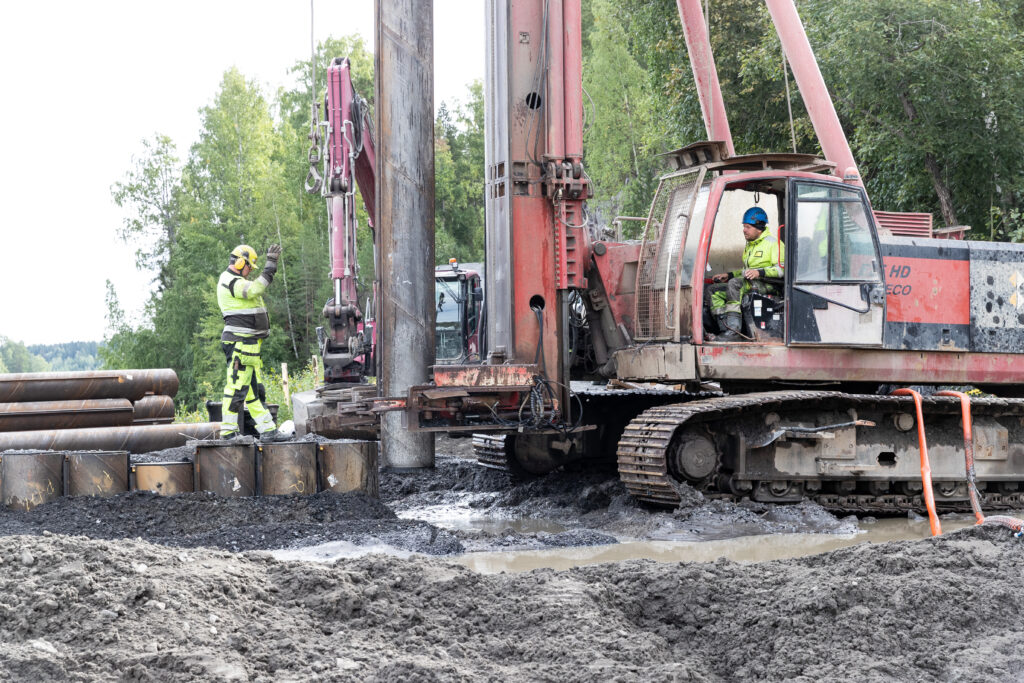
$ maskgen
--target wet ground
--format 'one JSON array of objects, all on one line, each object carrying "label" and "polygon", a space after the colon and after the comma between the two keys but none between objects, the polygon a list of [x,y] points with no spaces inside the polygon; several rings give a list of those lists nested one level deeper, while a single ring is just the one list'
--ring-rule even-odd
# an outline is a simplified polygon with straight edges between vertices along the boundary
[{"label": "wet ground", "polygon": [[832,680],[1020,680],[1021,590],[1024,544],[1003,529],[971,528],[968,516],[944,517],[945,536],[931,540],[925,519],[836,518],[816,505],[775,506],[694,499],[685,510],[661,511],[637,506],[611,474],[558,474],[519,485],[468,460],[469,440],[440,439],[436,470],[412,475],[381,474],[381,500],[359,495],[224,499],[197,493],[170,499],[139,493],[107,499],[63,498],[24,514],[0,510],[0,680],[621,680],[625,681]]}]

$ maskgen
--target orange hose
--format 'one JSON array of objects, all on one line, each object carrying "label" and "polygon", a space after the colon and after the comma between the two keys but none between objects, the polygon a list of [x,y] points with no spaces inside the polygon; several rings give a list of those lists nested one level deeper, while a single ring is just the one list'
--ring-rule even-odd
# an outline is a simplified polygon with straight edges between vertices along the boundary
[{"label": "orange hose", "polygon": [[935,395],[954,396],[960,398],[965,445],[965,464],[967,472],[970,500],[978,524],[993,524],[1002,526],[1014,531],[1016,537],[1024,537],[1024,520],[1004,515],[984,516],[981,510],[975,479],[976,474],[974,464],[972,428],[970,410],[970,399],[965,393],[954,391],[939,391]]},{"label": "orange hose", "polygon": [[978,491],[976,484],[976,477],[973,444],[972,423],[969,397],[963,392],[948,390],[936,392],[937,396],[949,396],[958,397],[960,401],[965,454],[965,466],[968,483],[968,490],[971,506],[978,524],[984,524],[985,517],[981,509]]},{"label": "orange hose", "polygon": [[908,395],[913,398],[916,413],[921,465],[921,472],[924,498],[929,517],[931,532],[933,536],[941,535],[941,525],[936,512],[931,477],[931,470],[927,450],[927,446],[925,434],[921,396],[918,392],[908,388],[900,388],[893,391],[892,395]]}]

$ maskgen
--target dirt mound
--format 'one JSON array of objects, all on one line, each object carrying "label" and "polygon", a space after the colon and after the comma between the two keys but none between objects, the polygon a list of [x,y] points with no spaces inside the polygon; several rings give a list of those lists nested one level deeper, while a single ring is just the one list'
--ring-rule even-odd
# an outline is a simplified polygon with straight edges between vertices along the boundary
[{"label": "dirt mound", "polygon": [[1002,681],[1019,679],[1024,656],[1019,647],[1024,596],[1018,587],[1023,545],[1003,529],[970,529],[927,541],[854,547],[814,557],[749,565],[728,562],[664,564],[640,561],[559,571],[482,575],[435,560],[374,556],[327,565],[279,562],[262,554],[173,549],[134,541],[99,541],[58,536],[0,537],[0,679],[35,680],[359,680],[663,680],[846,681],[851,680]]},{"label": "dirt mound", "polygon": [[456,537],[424,522],[398,519],[392,511],[377,499],[355,493],[339,495],[327,492],[309,496],[286,496],[223,498],[204,493],[165,497],[145,492],[133,492],[108,498],[63,497],[27,512],[0,509],[0,535],[37,534],[44,532],[87,536],[100,539],[139,538],[166,545],[182,547],[208,546],[236,551],[283,548],[345,539],[357,545],[377,545],[385,543],[404,550],[429,554],[449,554],[463,551]]}]

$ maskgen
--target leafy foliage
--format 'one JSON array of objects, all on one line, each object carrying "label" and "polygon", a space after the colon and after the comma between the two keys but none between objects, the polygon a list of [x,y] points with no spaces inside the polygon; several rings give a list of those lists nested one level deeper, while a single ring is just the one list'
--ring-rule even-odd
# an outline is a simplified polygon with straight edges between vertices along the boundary
[{"label": "leafy foliage", "polygon": [[59,372],[82,371],[92,371],[100,368],[100,360],[98,354],[99,343],[94,341],[88,342],[74,341],[65,343],[41,345],[31,345],[27,347],[29,353],[41,357],[47,364],[49,371]]},{"label": "leafy foliage", "polygon": [[49,365],[43,357],[35,354],[22,343],[0,335],[0,372],[18,373],[43,372],[50,370]]},{"label": "leafy foliage", "polygon": [[[283,256],[266,300],[272,323],[263,354],[267,376],[274,376],[281,363],[303,368],[317,347],[315,329],[321,322],[321,309],[331,293],[328,271],[328,223],[323,198],[305,193],[302,183],[307,174],[313,79],[312,62],[304,61],[292,67],[298,83],[294,89],[278,91],[272,100],[235,68],[226,72],[211,103],[201,110],[201,133],[182,163],[169,139],[158,135],[146,142],[122,181],[111,189],[116,202],[129,211],[119,235],[138,246],[138,267],[155,270],[157,286],[139,323],[128,322],[113,288],[107,283],[108,338],[99,355],[107,367],[173,367],[181,379],[177,402],[184,415],[198,410],[206,399],[220,400],[225,362],[219,344],[223,322],[215,297],[216,279],[227,264],[227,255],[238,244],[247,243],[262,256],[271,243],[282,243]],[[483,238],[483,85],[470,85],[466,103],[443,108],[436,131],[438,147],[446,150],[447,170],[439,175],[438,241],[463,261],[481,257]],[[316,92],[324,93],[326,65],[334,56],[349,55],[356,89],[373,106],[373,60],[360,37],[327,40],[316,48]],[[361,301],[372,292],[372,240],[365,208],[357,201]]]}]

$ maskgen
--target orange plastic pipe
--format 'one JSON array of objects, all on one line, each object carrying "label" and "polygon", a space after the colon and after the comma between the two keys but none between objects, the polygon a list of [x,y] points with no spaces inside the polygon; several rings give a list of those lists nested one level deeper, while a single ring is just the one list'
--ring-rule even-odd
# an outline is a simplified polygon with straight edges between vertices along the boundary
[{"label": "orange plastic pipe", "polygon": [[972,508],[978,524],[984,523],[985,517],[981,509],[978,491],[976,485],[976,476],[973,446],[972,423],[970,404],[970,398],[963,392],[948,390],[936,392],[938,396],[951,396],[959,398],[961,407],[965,454],[965,466],[968,483],[968,492]]},{"label": "orange plastic pipe", "polygon": [[905,395],[912,396],[915,406],[921,465],[921,472],[923,488],[923,493],[929,517],[931,532],[933,536],[941,535],[941,525],[936,512],[931,477],[931,470],[927,450],[927,446],[924,426],[921,396],[918,392],[908,388],[899,388],[892,392],[893,395]]}]

